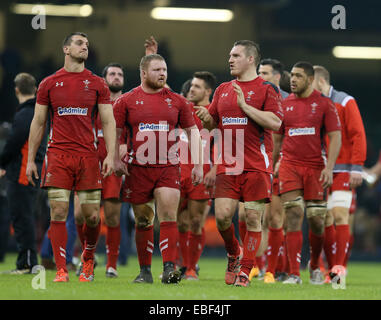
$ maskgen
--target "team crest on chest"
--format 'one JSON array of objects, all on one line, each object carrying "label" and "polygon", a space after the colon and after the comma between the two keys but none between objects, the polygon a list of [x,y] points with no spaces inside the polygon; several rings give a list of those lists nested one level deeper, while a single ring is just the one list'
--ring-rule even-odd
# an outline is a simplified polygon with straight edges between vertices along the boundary
[{"label": "team crest on chest", "polygon": [[169,108],[173,107],[172,106],[171,101],[172,103],[172,99],[168,98],[164,100],[167,102]]},{"label": "team crest on chest", "polygon": [[246,101],[251,101],[251,96],[255,93],[251,90],[246,94],[248,95],[246,99]]},{"label": "team crest on chest", "polygon": [[88,85],[90,84],[90,81],[86,79],[86,80],[83,81],[84,85],[85,85],[84,89],[87,90],[89,89]]},{"label": "team crest on chest", "polygon": [[314,101],[311,105],[311,109],[312,107],[311,111],[312,113],[316,113],[316,107],[319,105],[315,102]]}]

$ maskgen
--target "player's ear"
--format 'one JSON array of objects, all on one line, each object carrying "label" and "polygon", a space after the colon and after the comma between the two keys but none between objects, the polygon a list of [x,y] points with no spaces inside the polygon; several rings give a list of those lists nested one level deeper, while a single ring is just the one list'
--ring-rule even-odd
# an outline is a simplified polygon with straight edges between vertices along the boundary
[{"label": "player's ear", "polygon": [[68,46],[63,46],[63,51],[65,55],[68,55],[69,54],[69,50]]}]

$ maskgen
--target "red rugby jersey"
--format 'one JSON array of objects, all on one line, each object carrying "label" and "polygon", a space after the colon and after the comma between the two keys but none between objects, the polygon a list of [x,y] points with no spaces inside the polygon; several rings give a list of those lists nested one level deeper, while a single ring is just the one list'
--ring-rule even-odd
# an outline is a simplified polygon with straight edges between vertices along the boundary
[{"label": "red rugby jersey", "polygon": [[190,104],[185,98],[178,94],[167,88],[163,88],[160,92],[152,94],[144,92],[141,85],[124,94],[115,101],[114,110],[117,128],[122,128],[127,127],[127,132],[129,141],[128,150],[131,164],[154,167],[177,165],[179,162],[177,151],[177,143],[180,132],[179,128],[188,128],[195,125]]},{"label": "red rugby jersey", "polygon": [[284,135],[282,147],[282,162],[289,162],[296,165],[318,168],[324,167],[326,158],[326,147],[324,138],[326,133],[331,131],[342,130],[336,108],[329,98],[314,90],[310,96],[306,98],[299,98],[292,94],[282,102],[284,114],[284,118],[280,129],[277,133]]},{"label": "red rugby jersey", "polygon": [[[355,99],[344,92],[338,91],[331,86],[329,93],[329,97],[335,104],[341,122],[342,130],[342,146],[333,171],[336,172],[349,172],[353,171],[362,172],[362,168],[366,159],[367,145],[365,130],[360,112]],[[329,142],[328,137],[326,142]]]},{"label": "red rugby jersey", "polygon": [[235,80],[221,84],[216,90],[211,104],[208,111],[218,125],[219,133],[221,133],[222,139],[216,139],[215,143],[221,152],[222,158],[222,163],[218,165],[217,174],[225,173],[232,174],[239,174],[243,171],[261,171],[271,173],[273,169],[272,158],[273,143],[271,130],[265,129],[249,118],[238,105],[237,100],[237,96],[232,85],[234,81],[240,86],[244,94],[246,103],[251,106],[260,110],[272,112],[281,119],[283,118],[281,100],[278,89],[272,84],[263,80],[260,76],[251,81],[243,82]]},{"label": "red rugby jersey", "polygon": [[63,67],[60,70],[44,79],[40,84],[37,93],[37,103],[41,105],[45,105],[49,107],[50,117],[50,132],[48,144],[48,149],[57,152],[70,152],[81,155],[96,154],[97,150],[97,141],[95,124],[98,104],[111,104],[109,89],[104,80],[86,69],[79,73],[73,72],[67,72]]}]

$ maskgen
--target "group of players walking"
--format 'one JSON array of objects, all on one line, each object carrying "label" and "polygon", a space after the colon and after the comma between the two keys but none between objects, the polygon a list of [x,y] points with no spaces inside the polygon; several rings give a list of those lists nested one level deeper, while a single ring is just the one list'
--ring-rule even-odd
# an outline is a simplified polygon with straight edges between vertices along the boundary
[{"label": "group of players walking", "polygon": [[[124,76],[122,66],[113,63],[106,67],[102,79],[85,68],[89,42],[86,34],[77,32],[69,35],[63,43],[64,67],[42,81],[38,87],[34,118],[30,128],[27,171],[28,181],[33,184],[39,176],[34,160],[49,117],[50,131],[47,150],[41,175],[41,187],[47,188],[51,210],[50,237],[57,269],[55,282],[68,282],[69,275],[66,265],[66,220],[71,189],[76,192],[80,209],[76,213],[77,229],[82,246],[80,281],[86,282],[94,280],[94,255],[100,231],[99,207],[103,200],[107,232],[107,275],[116,277],[118,251],[120,239],[119,215],[121,202],[131,202],[135,217],[135,236],[140,272],[133,282],[140,283],[153,283],[151,264],[154,245],[154,219],[156,215],[160,225],[159,244],[163,262],[162,283],[178,283],[181,279],[198,280],[197,265],[205,243],[204,223],[213,198],[216,223],[227,252],[226,285],[249,286],[259,253],[266,252],[267,262],[264,283],[276,282],[276,271],[288,272],[282,279],[285,284],[301,284],[300,269],[302,243],[302,224],[305,211],[309,224],[309,238],[311,253],[309,265],[311,284],[319,284],[346,273],[345,262],[350,242],[349,213],[354,189],[362,183],[362,169],[366,156],[366,137],[360,113],[353,97],[335,90],[330,84],[329,72],[324,68],[302,61],[295,63],[290,74],[290,95],[280,89],[279,82],[283,72],[282,65],[275,59],[261,59],[258,44],[248,40],[235,41],[229,55],[230,73],[235,79],[218,85],[210,102],[216,83],[215,75],[206,71],[195,72],[183,96],[172,91],[167,84],[167,66],[164,58],[157,54],[157,43],[153,37],[145,41],[146,54],[140,61],[141,85],[122,95]],[[324,247],[329,269],[326,280],[318,264]],[[232,218],[238,209],[240,241],[236,238]],[[178,246],[182,256],[182,269],[175,265]]]}]

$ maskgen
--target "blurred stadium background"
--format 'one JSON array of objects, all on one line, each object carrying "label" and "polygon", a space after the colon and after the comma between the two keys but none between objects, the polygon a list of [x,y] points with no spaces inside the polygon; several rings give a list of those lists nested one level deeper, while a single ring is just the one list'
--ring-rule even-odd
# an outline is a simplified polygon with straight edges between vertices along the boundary
[{"label": "blurred stadium background", "polygon": [[[252,39],[260,44],[262,57],[276,58],[283,62],[288,71],[296,61],[305,60],[327,67],[331,74],[332,84],[339,90],[345,91],[356,98],[365,124],[368,145],[367,168],[376,163],[381,147],[381,103],[379,98],[381,79],[381,55],[368,59],[364,53],[358,58],[342,59],[333,55],[334,46],[380,46],[381,18],[381,2],[376,0],[318,1],[288,0],[202,0],[191,1],[169,0],[77,0],[65,1],[61,0],[39,1],[39,4],[77,5],[75,16],[63,16],[62,7],[52,9],[57,16],[47,15],[45,29],[34,29],[31,24],[34,16],[27,5],[37,5],[35,1],[18,1],[0,0],[0,151],[17,106],[13,81],[18,72],[30,72],[39,81],[63,66],[62,41],[67,34],[74,31],[82,31],[88,34],[90,42],[90,55],[85,67],[100,75],[103,66],[111,62],[118,62],[125,66],[125,91],[139,84],[138,64],[144,52],[144,40],[153,34],[159,43],[159,53],[166,58],[169,69],[169,85],[178,93],[184,81],[191,77],[194,71],[207,70],[216,74],[220,83],[230,79],[228,67],[228,54],[234,41],[241,39]],[[380,211],[381,195],[381,183],[370,186],[364,184],[359,190],[358,205],[355,221],[355,240],[352,259],[381,260],[381,215]],[[159,20],[152,17],[152,10],[158,7],[177,7],[223,9],[231,10],[232,19],[225,22]],[[346,10],[346,30],[334,30],[331,24],[333,17],[332,6],[342,4]],[[42,194],[41,204],[34,212],[37,216],[39,242],[47,225],[47,212]],[[1,226],[7,228],[6,207],[6,193],[1,189]],[[0,231],[3,251],[12,250],[12,238],[6,243],[6,233]]]}]

